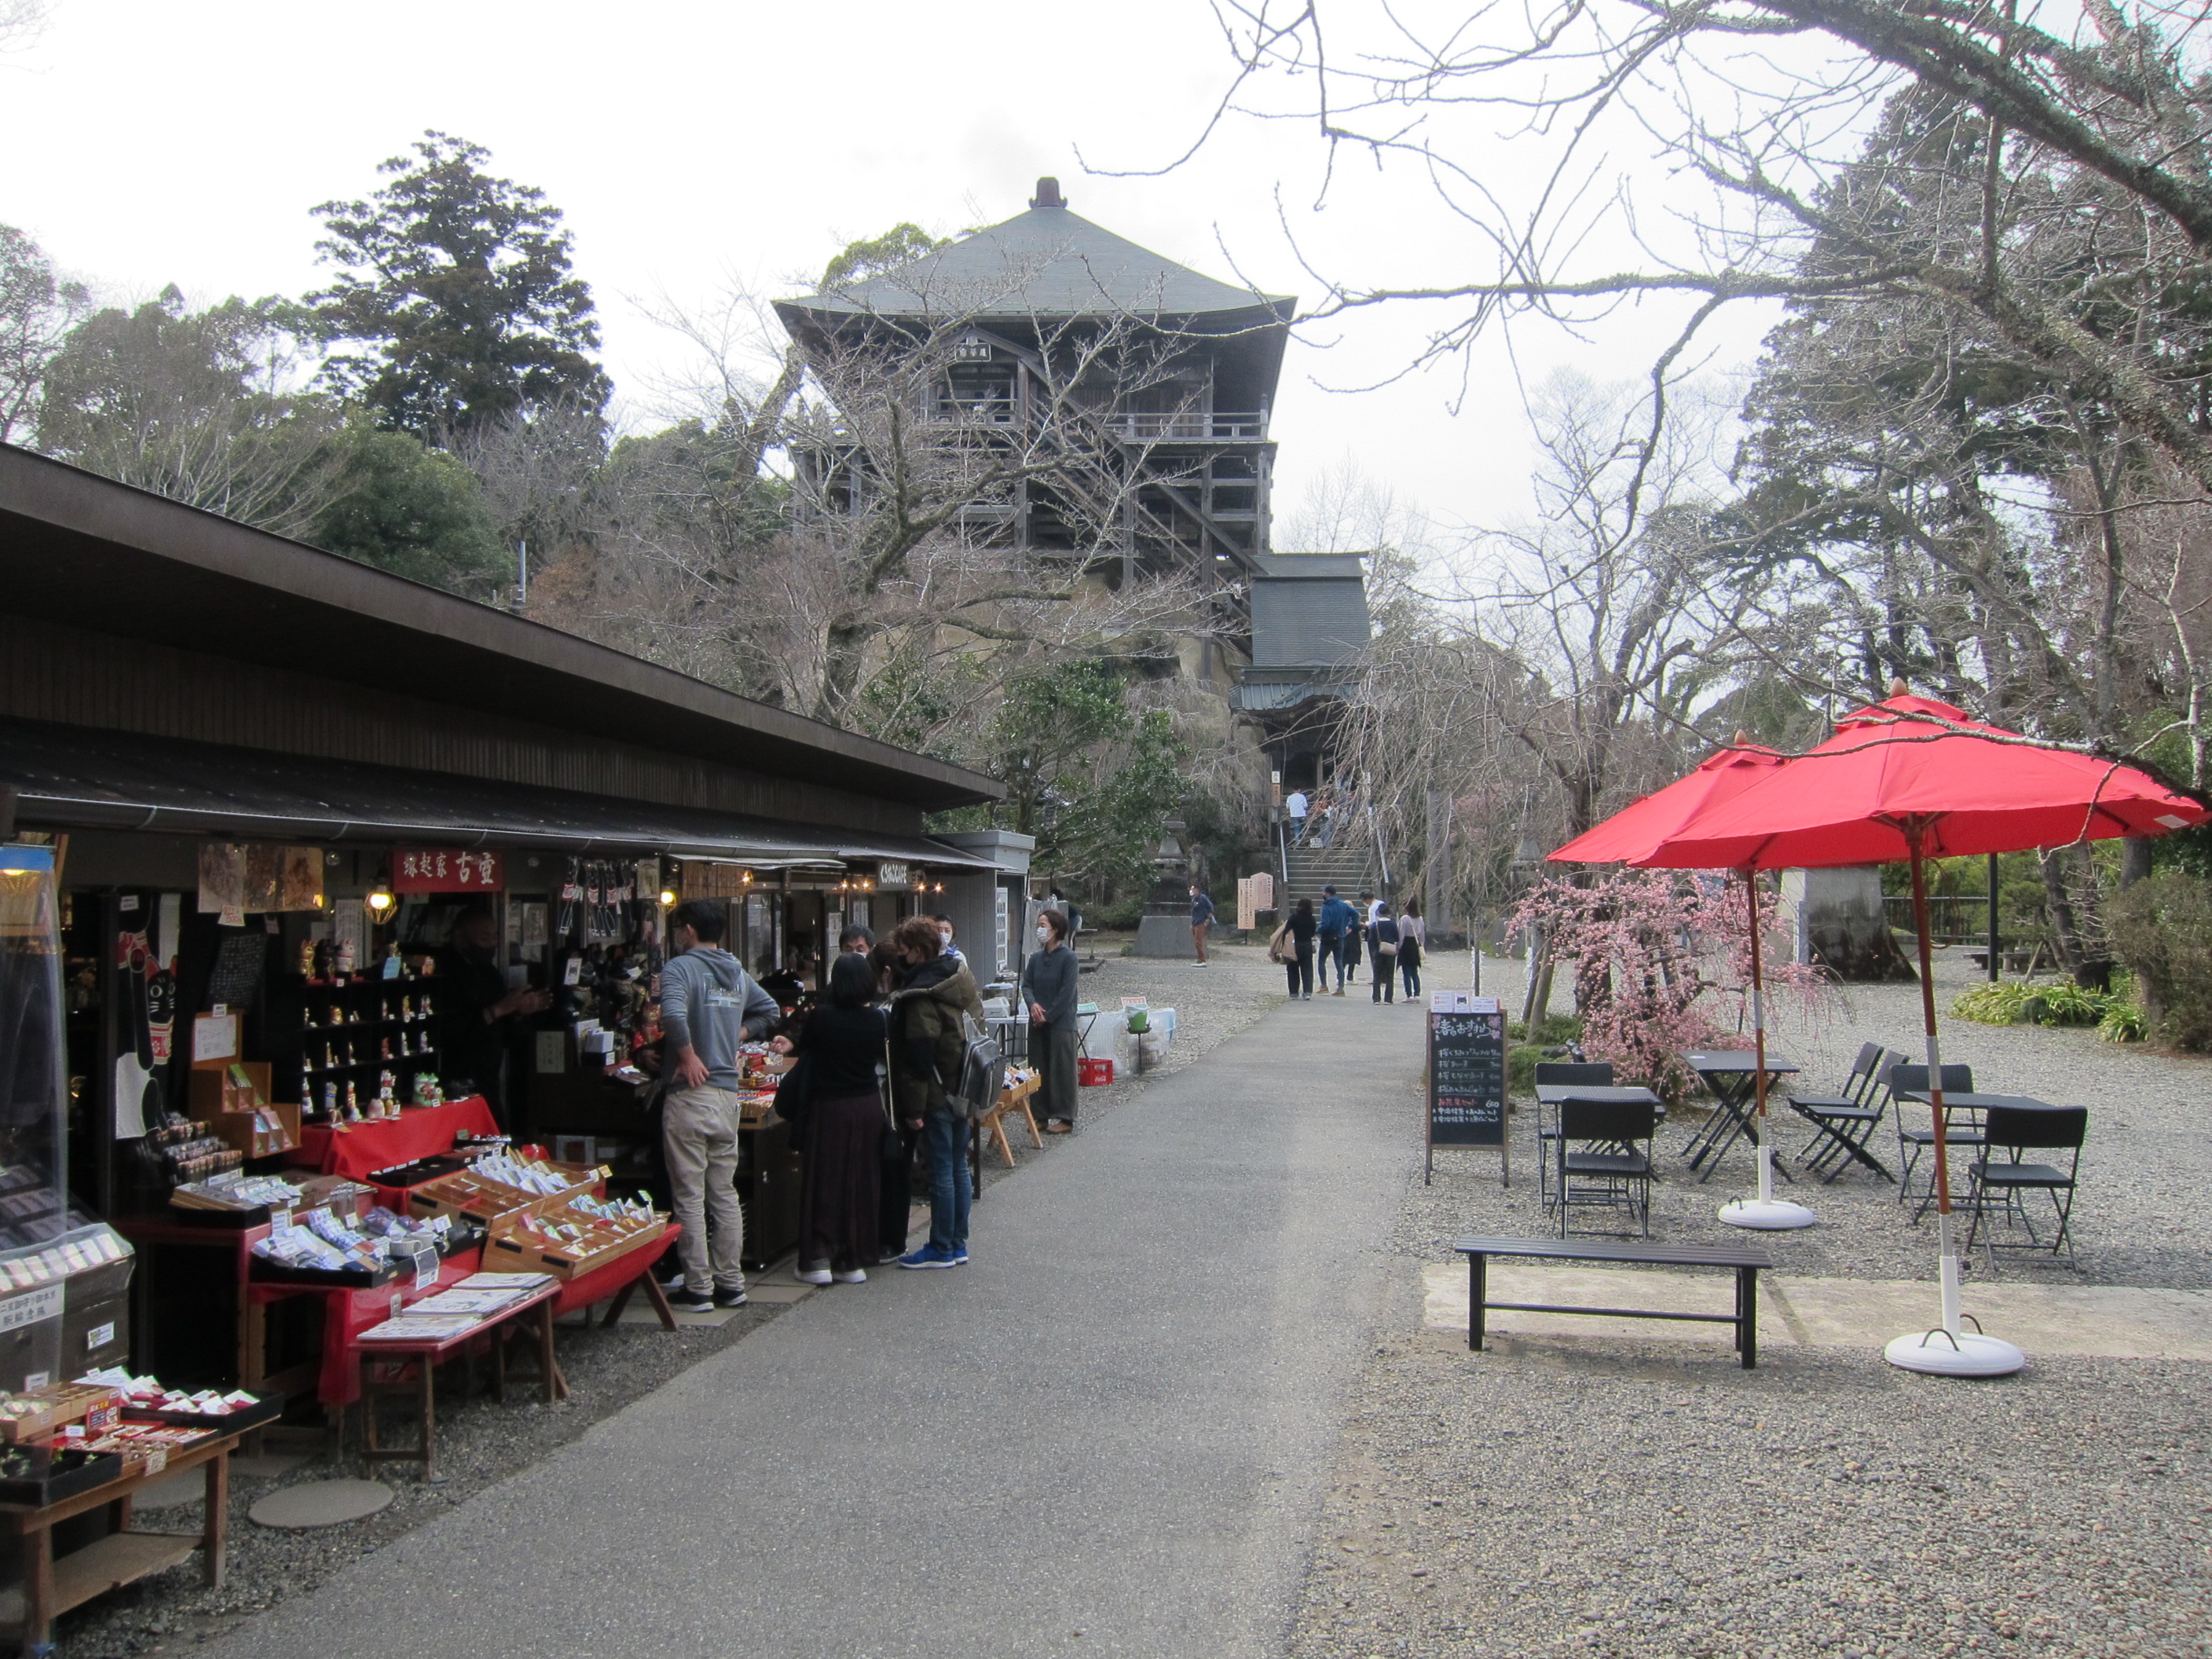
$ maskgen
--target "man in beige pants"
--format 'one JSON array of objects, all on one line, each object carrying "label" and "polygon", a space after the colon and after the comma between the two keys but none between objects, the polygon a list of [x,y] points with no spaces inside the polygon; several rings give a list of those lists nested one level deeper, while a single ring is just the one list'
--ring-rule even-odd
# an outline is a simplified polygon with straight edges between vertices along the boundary
[{"label": "man in beige pants", "polygon": [[683,1229],[678,1245],[685,1281],[669,1298],[672,1308],[693,1311],[744,1306],[748,1298],[742,1265],[743,1214],[735,1189],[739,1117],[738,1054],[743,1041],[764,1036],[781,1015],[777,1005],[720,945],[726,920],[721,905],[696,899],[678,906],[670,915],[670,943],[676,952],[662,971],[662,1023],[665,1034],[663,1135],[674,1218]]}]

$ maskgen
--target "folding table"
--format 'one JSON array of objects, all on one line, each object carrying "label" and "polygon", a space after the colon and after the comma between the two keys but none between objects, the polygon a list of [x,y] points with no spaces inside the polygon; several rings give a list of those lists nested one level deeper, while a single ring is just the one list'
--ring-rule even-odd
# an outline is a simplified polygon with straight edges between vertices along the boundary
[{"label": "folding table", "polygon": [[[1944,1090],[1946,1143],[1953,1147],[1979,1147],[1984,1141],[1978,1115],[1994,1106],[2032,1109],[2051,1109],[2049,1103],[2032,1097],[2006,1094]],[[1907,1090],[1897,1091],[1896,1101],[1930,1107],[1932,1121],[1933,1092],[1927,1090]],[[1930,1160],[1928,1183],[1912,1217],[1916,1224],[1934,1200],[1933,1164]],[[1900,1186],[1910,1180],[1918,1159],[1900,1175]],[[1967,1113],[1970,1121],[1954,1128],[1956,1115]]]},{"label": "folding table", "polygon": [[[421,1463],[421,1479],[430,1480],[434,1459],[434,1372],[437,1364],[454,1357],[480,1337],[490,1336],[495,1362],[495,1398],[505,1401],[507,1328],[525,1313],[536,1313],[538,1375],[548,1405],[567,1392],[554,1355],[554,1314],[563,1285],[550,1277],[544,1283],[453,1335],[433,1339],[378,1340],[362,1334],[351,1345],[358,1356],[364,1437],[363,1461],[372,1467],[381,1462],[410,1461]],[[414,1398],[419,1407],[421,1434],[417,1445],[402,1448],[381,1447],[378,1437],[377,1401],[381,1395]],[[371,1373],[378,1364],[414,1361],[416,1379],[377,1380]]]},{"label": "folding table", "polygon": [[[1692,1137],[1683,1151],[1693,1170],[1704,1165],[1699,1182],[1708,1180],[1721,1159],[1739,1137],[1748,1139],[1755,1148],[1759,1143],[1754,1119],[1754,1099],[1759,1066],[1756,1055],[1749,1051],[1706,1051],[1683,1054],[1682,1060],[1710,1088],[1717,1105],[1711,1118]],[[1770,1084],[1778,1078],[1796,1075],[1800,1069],[1794,1062],[1768,1055],[1764,1069]],[[1787,1178],[1795,1181],[1778,1161],[1775,1167]]]}]

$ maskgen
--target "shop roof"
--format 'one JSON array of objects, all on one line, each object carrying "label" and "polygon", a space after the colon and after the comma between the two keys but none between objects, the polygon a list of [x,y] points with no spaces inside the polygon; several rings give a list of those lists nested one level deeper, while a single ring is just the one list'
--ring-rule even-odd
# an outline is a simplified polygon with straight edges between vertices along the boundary
[{"label": "shop roof", "polygon": [[27,823],[53,828],[114,829],[337,845],[416,841],[434,844],[538,847],[577,854],[628,852],[733,860],[766,866],[890,858],[941,867],[993,868],[989,860],[928,838],[811,825],[505,783],[79,727],[0,720],[0,783],[17,790],[16,812]]},{"label": "shop roof", "polygon": [[431,691],[441,702],[932,810],[1004,799],[1004,787],[989,777],[763,704],[580,637],[8,446],[0,444],[0,605],[19,615],[385,690]]}]

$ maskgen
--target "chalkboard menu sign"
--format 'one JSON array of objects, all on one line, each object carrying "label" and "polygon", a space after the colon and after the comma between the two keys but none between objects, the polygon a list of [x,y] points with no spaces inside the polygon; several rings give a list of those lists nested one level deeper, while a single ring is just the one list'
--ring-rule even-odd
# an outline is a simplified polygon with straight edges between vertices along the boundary
[{"label": "chalkboard menu sign", "polygon": [[1495,999],[1442,994],[1433,1000],[1429,1018],[1428,1143],[1431,1155],[1436,1146],[1506,1146],[1505,1015]]}]

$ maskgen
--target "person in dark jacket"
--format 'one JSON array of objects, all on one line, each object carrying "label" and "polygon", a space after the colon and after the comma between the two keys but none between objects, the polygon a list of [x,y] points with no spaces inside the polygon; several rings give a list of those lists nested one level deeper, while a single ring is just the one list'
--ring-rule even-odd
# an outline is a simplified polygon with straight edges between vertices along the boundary
[{"label": "person in dark jacket", "polygon": [[497,960],[498,926],[489,907],[478,904],[464,910],[455,921],[448,945],[436,953],[435,999],[439,1014],[442,1075],[457,1084],[465,1082],[484,1097],[502,1131],[509,1123],[505,1084],[508,1047],[523,1018],[551,1006],[548,994],[526,988],[510,988]]},{"label": "person in dark jacket", "polygon": [[1371,1001],[1384,1004],[1395,1003],[1397,978],[1396,952],[1401,940],[1398,925],[1385,905],[1377,905],[1368,928],[1372,985]]},{"label": "person in dark jacket", "polygon": [[878,1206],[882,1133],[888,1118],[880,1079],[885,1063],[888,1024],[885,1012],[873,1006],[877,982],[865,954],[846,952],[832,963],[826,1001],[806,1018],[794,1043],[776,1037],[771,1045],[805,1058],[806,1103],[802,1135],[804,1176],[799,1212],[799,1280],[815,1285],[865,1283],[866,1267],[878,1261]]},{"label": "person in dark jacket", "polygon": [[1311,898],[1301,898],[1285,924],[1289,933],[1291,950],[1285,961],[1290,995],[1296,1000],[1311,1000],[1313,993],[1315,951],[1318,923]]},{"label": "person in dark jacket", "polygon": [[931,1242],[899,1260],[902,1268],[939,1268],[964,1265],[969,1259],[967,1231],[972,1190],[965,1153],[967,1119],[957,1091],[967,1050],[963,1016],[981,1023],[984,1015],[980,992],[967,964],[943,952],[943,939],[934,920],[918,916],[901,922],[887,940],[901,965],[899,985],[892,998],[892,1079],[899,1118],[921,1130],[929,1149],[932,1188]]},{"label": "person in dark jacket", "polygon": [[1318,936],[1321,955],[1321,975],[1325,986],[1330,967],[1335,967],[1337,976],[1336,988],[1329,994],[1344,996],[1344,944],[1346,929],[1352,930],[1356,939],[1358,924],[1355,914],[1332,884],[1323,887],[1324,901],[1318,915]]},{"label": "person in dark jacket", "polygon": [[1067,918],[1054,909],[1041,911],[1036,929],[1037,949],[1024,961],[1020,986],[1030,1015],[1031,1057],[1038,1068],[1047,1133],[1067,1133],[1073,1128],[1077,1107],[1077,1015],[1079,971],[1070,941]]},{"label": "person in dark jacket", "polygon": [[1194,880],[1188,885],[1192,905],[1190,919],[1197,966],[1209,965],[1207,933],[1216,911],[1213,901]]}]

